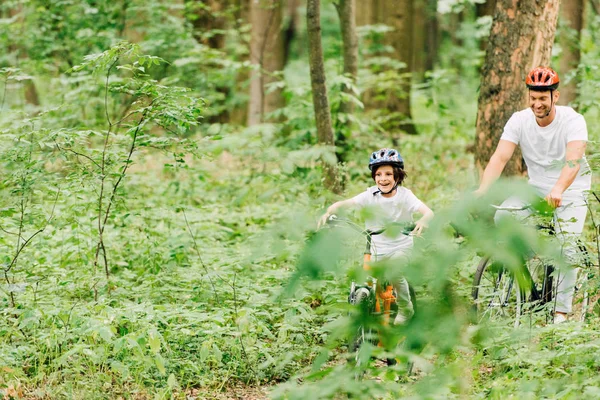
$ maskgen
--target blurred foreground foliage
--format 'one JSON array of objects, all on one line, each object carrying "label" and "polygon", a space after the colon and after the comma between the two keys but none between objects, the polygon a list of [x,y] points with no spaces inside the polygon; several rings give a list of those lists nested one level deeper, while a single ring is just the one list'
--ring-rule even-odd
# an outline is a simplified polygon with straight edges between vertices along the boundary
[{"label": "blurred foreground foliage", "polygon": [[[471,279],[482,251],[495,256],[514,268],[533,249],[561,263],[556,247],[530,229],[511,221],[494,228],[489,205],[510,191],[528,191],[517,183],[508,183],[478,202],[469,195],[476,181],[468,148],[474,135],[477,75],[443,65],[413,90],[414,117],[420,136],[397,136],[382,129],[386,110],[362,110],[358,95],[369,87],[355,87],[357,112],[352,116],[335,114],[347,78],[339,75],[339,48],[333,8],[325,13],[330,93],[336,121],[353,121],[352,129],[343,131],[347,145],[342,168],[348,198],[371,185],[365,161],[370,151],[398,139],[408,170],[406,185],[436,211],[437,217],[417,246],[409,264],[397,269],[380,263],[374,270],[379,277],[403,273],[417,289],[419,315],[410,325],[386,330],[386,348],[364,346],[362,357],[395,357],[403,362],[385,369],[369,363],[360,382],[348,361],[348,338],[365,316],[347,307],[349,282],[365,278],[360,266],[363,241],[356,233],[335,230],[315,232],[316,218],[336,197],[323,191],[319,160],[333,160],[332,149],[317,147],[306,63],[298,54],[292,55],[281,84],[288,102],[269,123],[247,128],[235,123],[234,116],[247,100],[245,90],[247,25],[233,25],[225,49],[212,49],[196,41],[179,8],[158,1],[129,1],[124,16],[109,3],[20,1],[3,3],[3,11],[17,4],[32,12],[0,21],[6,29],[0,39],[9,51],[2,55],[0,113],[0,337],[0,394],[36,398],[226,398],[267,386],[273,398],[541,398],[597,398],[597,331],[600,327],[597,307],[584,325],[506,327],[472,325],[470,317]],[[390,60],[379,58],[362,64],[360,85],[378,85],[376,69]],[[594,82],[598,56],[587,35],[583,76]],[[581,102],[589,127],[599,123],[593,92]],[[41,100],[35,105],[23,94],[34,81]],[[594,250],[597,228],[590,219],[585,241]],[[596,163],[596,132],[591,128],[590,158]],[[406,375],[406,361],[414,362],[416,375]],[[460,59],[466,65],[477,63],[477,55]],[[376,34],[378,27],[370,27],[362,35]],[[451,221],[464,236],[457,239]],[[590,201],[594,217],[599,203]],[[137,46],[121,41],[136,38]]]}]

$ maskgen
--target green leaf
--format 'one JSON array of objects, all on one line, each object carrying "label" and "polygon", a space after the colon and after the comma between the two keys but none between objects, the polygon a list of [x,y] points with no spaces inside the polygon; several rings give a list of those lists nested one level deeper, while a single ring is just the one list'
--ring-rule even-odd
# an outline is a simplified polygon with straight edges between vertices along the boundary
[{"label": "green leaf", "polygon": [[158,370],[161,375],[165,375],[166,373],[165,361],[163,357],[158,353],[154,355],[154,361],[156,366]]}]

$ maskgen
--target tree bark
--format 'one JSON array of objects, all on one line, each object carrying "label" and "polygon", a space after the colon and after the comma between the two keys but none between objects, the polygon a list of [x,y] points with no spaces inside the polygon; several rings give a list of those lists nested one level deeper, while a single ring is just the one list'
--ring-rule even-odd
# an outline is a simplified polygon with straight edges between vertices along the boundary
[{"label": "tree bark", "polygon": [[300,20],[298,9],[300,6],[300,0],[287,0],[286,18],[288,21],[284,34],[284,65],[286,65],[289,59],[289,55],[291,50],[291,46],[293,41],[296,37]]},{"label": "tree bark", "polygon": [[268,90],[268,85],[281,79],[276,75],[284,68],[284,42],[281,30],[282,22],[282,6],[280,0],[252,0],[250,8],[251,35],[250,52],[250,61],[256,69],[252,71],[250,83],[250,99],[248,113],[248,126],[259,124],[265,120],[265,115],[284,106],[284,100],[281,89]]},{"label": "tree bark", "polygon": [[577,75],[567,84],[565,80],[566,75],[577,69],[581,58],[580,46],[581,32],[583,26],[584,4],[584,0],[569,0],[561,2],[561,12],[560,17],[564,22],[565,26],[568,27],[568,31],[558,37],[562,52],[560,59],[558,71],[562,81],[560,85],[560,103],[567,104],[574,102],[577,98]]},{"label": "tree bark", "polygon": [[[21,62],[26,62],[29,58],[27,50],[17,38],[14,36],[15,42],[9,41],[8,52],[15,55],[14,57],[15,67],[20,67]],[[23,89],[23,95],[26,103],[35,107],[36,109],[40,104],[39,95],[33,80],[25,80],[22,85]],[[7,14],[11,17],[17,17],[17,24],[23,25],[24,13],[22,4],[18,4],[15,8],[10,8]]]},{"label": "tree bark", "polygon": [[411,69],[416,76],[417,80],[423,81],[425,72],[433,70],[437,57],[439,39],[438,35],[437,4],[437,0],[414,0],[414,14],[413,23],[414,27],[413,38],[414,47],[413,56],[413,66]]},{"label": "tree bark", "polygon": [[374,4],[376,0],[359,0],[356,4],[356,25],[359,26],[369,25],[374,23],[373,13],[373,9],[376,8]]},{"label": "tree bark", "polygon": [[496,8],[496,4],[497,0],[485,0],[485,2],[476,4],[476,15],[479,19],[479,17],[488,16],[493,16],[494,13]]},{"label": "tree bark", "polygon": [[[560,0],[498,0],[483,68],[478,103],[478,111],[476,127],[475,160],[477,168],[481,172],[489,160],[497,145],[505,124],[514,112],[526,107],[527,92],[524,82],[527,73],[532,67],[549,64],[559,10]],[[519,151],[505,168],[505,173],[509,175],[522,174],[526,168]]]},{"label": "tree bark", "polygon": [[[227,23],[227,19],[225,15],[225,11],[229,5],[229,0],[185,0],[186,6],[192,13],[188,15],[188,19],[191,20],[194,30],[194,35],[199,42],[208,46],[211,48],[220,49],[224,48],[225,42],[225,35],[219,31],[223,31],[226,27]],[[205,33],[211,33],[208,35]]]},{"label": "tree bark", "polygon": [[[323,53],[321,38],[320,5],[320,0],[307,0],[307,26],[309,46],[309,61],[313,103],[315,115],[318,141],[321,145],[334,146],[334,139],[326,83]],[[323,161],[325,187],[335,192],[339,192],[339,185],[337,184],[335,164],[334,166]]]},{"label": "tree bark", "polygon": [[394,48],[394,53],[393,58],[406,64],[406,68],[402,72],[408,74],[402,81],[397,91],[389,93],[384,105],[391,112],[393,117],[388,123],[388,128],[393,131],[400,130],[408,134],[417,134],[416,128],[412,121],[410,94],[411,94],[411,69],[413,58],[413,0],[384,0],[380,3],[384,6],[379,8],[378,13],[380,20],[395,30],[386,34],[386,43]]},{"label": "tree bark", "polygon": [[[476,17],[479,18],[486,16],[489,16],[493,17],[496,8],[496,4],[497,0],[487,0],[483,3],[476,3]],[[482,38],[479,45],[480,49],[485,51],[488,43],[487,39]]]},{"label": "tree bark", "polygon": [[[339,16],[343,45],[343,73],[352,80],[353,84],[356,82],[358,71],[358,38],[356,28],[356,0],[339,0],[336,7]],[[351,114],[354,110],[354,103],[351,101],[342,101],[338,112],[346,114]],[[343,91],[351,96],[352,90],[348,87],[344,87]]]}]

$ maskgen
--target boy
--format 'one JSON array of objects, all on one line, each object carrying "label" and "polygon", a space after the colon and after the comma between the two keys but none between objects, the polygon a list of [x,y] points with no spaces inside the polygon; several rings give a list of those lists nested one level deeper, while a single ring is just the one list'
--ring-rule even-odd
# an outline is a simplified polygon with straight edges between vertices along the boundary
[{"label": "boy", "polygon": [[[343,207],[378,207],[377,213],[365,221],[366,229],[374,230],[380,228],[387,223],[405,223],[412,222],[413,213],[418,212],[422,214],[422,218],[418,220],[412,234],[419,236],[433,216],[433,212],[408,189],[401,185],[406,176],[404,169],[404,161],[399,153],[394,149],[384,148],[372,153],[369,162],[369,168],[376,185],[369,188],[364,192],[350,199],[339,201],[330,206],[319,222],[319,226],[324,225],[330,215]],[[405,257],[413,246],[413,237],[404,235],[390,237],[384,233],[372,237],[372,249],[374,260]],[[397,293],[397,302],[399,310],[394,323],[401,324],[408,320],[414,313],[407,282],[405,278],[401,278],[393,284]]]}]

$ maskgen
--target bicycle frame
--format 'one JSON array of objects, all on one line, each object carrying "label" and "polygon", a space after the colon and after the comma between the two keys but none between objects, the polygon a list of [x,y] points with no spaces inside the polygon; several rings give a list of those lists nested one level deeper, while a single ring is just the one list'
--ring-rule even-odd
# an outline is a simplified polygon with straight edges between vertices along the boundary
[{"label": "bicycle frame", "polygon": [[[387,284],[384,291],[379,290],[376,279],[372,278],[370,282],[366,284],[374,289],[376,297],[375,300],[375,312],[380,313],[381,311],[381,302],[383,302],[383,325],[385,326],[389,325],[389,319],[391,312],[391,305],[396,299],[393,293],[393,285]],[[363,269],[368,272],[371,268],[370,263],[372,256],[371,248],[372,246],[372,236],[383,233],[385,230],[379,230],[377,231],[365,230],[367,241],[365,251],[363,257]]]},{"label": "bicycle frame", "polygon": [[[382,325],[386,326],[389,325],[389,320],[391,313],[391,305],[396,299],[394,292],[393,285],[387,282],[384,290],[381,290],[377,284],[377,278],[372,278],[365,283],[375,292],[375,313],[382,313],[382,304],[383,306],[383,316]],[[337,223],[343,222],[348,226],[366,236],[366,245],[363,257],[363,268],[366,272],[371,270],[370,263],[372,259],[372,237],[383,233],[386,229],[372,230],[363,230],[355,224],[349,221],[339,219],[333,215],[328,218],[328,223],[335,225]],[[351,289],[352,293],[354,291],[355,287],[353,282]]]}]

